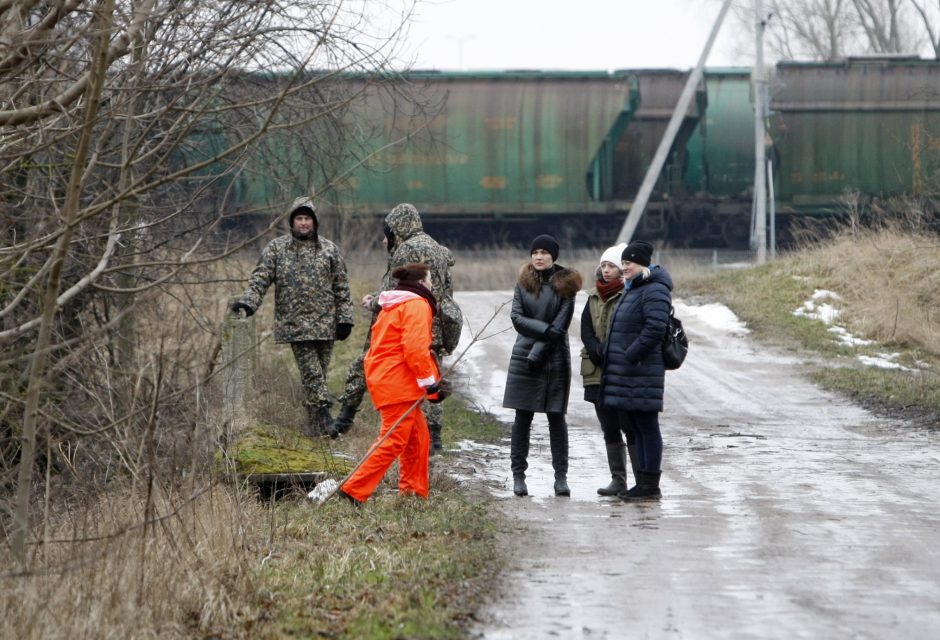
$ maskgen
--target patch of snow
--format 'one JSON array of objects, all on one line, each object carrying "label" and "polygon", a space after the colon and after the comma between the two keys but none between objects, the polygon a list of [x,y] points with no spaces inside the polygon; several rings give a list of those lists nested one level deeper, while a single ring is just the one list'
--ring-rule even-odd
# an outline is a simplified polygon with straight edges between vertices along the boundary
[{"label": "patch of snow", "polygon": [[844,327],[838,326],[832,326],[827,330],[831,333],[835,335],[840,343],[850,346],[864,346],[874,344],[874,341],[856,337],[849,333]]},{"label": "patch of snow", "polygon": [[[792,315],[818,320],[828,325],[832,325],[839,316],[841,312],[826,301],[830,300],[837,301],[841,300],[841,296],[834,292],[817,288],[813,294],[802,306],[794,311]],[[858,360],[868,366],[873,366],[886,369],[897,369],[907,371],[912,370],[893,361],[901,354],[894,353],[892,354],[881,354],[876,356],[858,355]],[[873,345],[875,341],[855,337],[842,326],[829,326],[828,331],[834,335],[839,343],[853,347]]]},{"label": "patch of snow", "polygon": [[894,361],[901,354],[897,353],[881,354],[878,356],[857,355],[858,359],[865,365],[886,369],[896,369],[906,371],[911,371],[913,370]]},{"label": "patch of snow", "polygon": [[[712,329],[734,335],[735,334],[742,335],[750,332],[744,323],[725,305],[718,303],[712,303],[703,305],[695,305],[695,314],[697,318],[706,324]],[[681,319],[684,313],[691,315],[691,308],[680,301],[676,300],[674,304],[677,316]]]},{"label": "patch of snow", "polygon": [[831,304],[824,301],[829,300],[837,301],[842,300],[840,296],[834,292],[818,289],[814,291],[810,300],[805,301],[802,306],[793,312],[793,316],[806,317],[824,322],[825,324],[830,325],[838,318],[841,312]]}]

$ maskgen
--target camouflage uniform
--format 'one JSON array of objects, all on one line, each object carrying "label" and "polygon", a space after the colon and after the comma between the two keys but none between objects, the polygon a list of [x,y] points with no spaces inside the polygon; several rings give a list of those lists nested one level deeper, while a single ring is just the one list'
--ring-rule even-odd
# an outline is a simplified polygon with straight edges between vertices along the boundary
[{"label": "camouflage uniform", "polygon": [[334,243],[317,235],[318,223],[313,202],[308,198],[299,198],[292,204],[290,221],[300,209],[309,209],[315,223],[312,237],[302,240],[289,235],[280,236],[267,244],[256,267],[251,274],[248,287],[239,302],[248,306],[253,313],[259,307],[268,288],[275,284],[275,343],[290,343],[300,372],[304,390],[304,404],[309,411],[325,407],[327,416],[330,403],[325,381],[337,327],[341,324],[353,325],[353,311],[346,267],[340,251]]},{"label": "camouflage uniform", "polygon": [[[453,290],[450,269],[456,262],[449,249],[439,244],[430,236],[424,232],[420,216],[416,208],[410,204],[399,204],[391,210],[385,219],[385,224],[394,236],[386,271],[383,278],[381,292],[393,289],[398,283],[390,274],[398,267],[414,262],[429,264],[432,283],[432,292],[438,304],[445,295],[453,297]],[[366,389],[363,367],[363,360],[370,346],[371,329],[362,352],[348,372],[342,402],[347,407],[358,408]],[[441,449],[440,434],[442,410],[441,403],[428,403],[423,409],[432,432],[432,446],[436,449]],[[442,346],[440,314],[432,321],[432,349],[440,363],[445,353]],[[378,292],[374,292],[372,300],[373,323],[380,309],[378,305]]]}]

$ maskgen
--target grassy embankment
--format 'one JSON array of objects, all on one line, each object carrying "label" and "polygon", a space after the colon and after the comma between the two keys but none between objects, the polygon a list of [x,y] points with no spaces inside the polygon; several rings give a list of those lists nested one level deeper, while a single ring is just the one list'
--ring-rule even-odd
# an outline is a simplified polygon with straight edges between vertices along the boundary
[{"label": "grassy embankment", "polygon": [[[81,504],[50,496],[35,511],[42,519],[31,538],[30,565],[24,572],[17,571],[5,550],[0,557],[7,570],[0,574],[0,637],[37,638],[108,637],[215,638],[462,638],[501,565],[497,540],[497,510],[482,491],[472,490],[446,473],[455,453],[446,453],[433,461],[430,500],[399,499],[394,468],[374,498],[359,509],[338,500],[315,506],[301,489],[272,505],[259,501],[250,487],[232,483],[212,465],[214,443],[207,436],[205,449],[179,452],[192,457],[193,475],[122,479],[118,469],[110,486],[88,485]],[[340,440],[303,441],[295,435],[303,417],[299,379],[289,347],[262,340],[255,394],[250,406],[250,425],[263,425],[276,441],[313,451],[317,460],[339,455],[358,460],[378,433],[378,416],[365,402],[354,429]],[[503,436],[503,427],[454,398],[446,402],[444,440],[448,447],[465,438],[494,442]],[[336,345],[329,382],[332,392],[339,396],[345,372],[363,344],[368,319],[360,318],[351,338]],[[202,299],[193,291],[192,308],[221,318],[226,300],[217,285],[208,285]],[[210,434],[215,428],[212,408],[178,427]],[[233,290],[241,290],[251,262],[225,266]],[[259,336],[271,329],[273,298],[270,294],[259,315]],[[353,293],[359,298],[367,287],[361,284]],[[334,465],[339,478],[348,465]]]},{"label": "grassy embankment", "polygon": [[[502,565],[496,545],[497,511],[480,491],[469,491],[447,473],[449,452],[432,460],[430,501],[398,498],[396,466],[373,498],[359,509],[337,499],[316,507],[299,493],[271,507],[270,521],[261,525],[280,541],[257,572],[259,604],[266,612],[252,632],[260,637],[433,638],[461,638]],[[289,350],[271,346],[267,351],[267,364],[261,372],[254,414],[258,421],[287,426],[289,432],[302,421],[297,373]],[[451,446],[460,440],[497,441],[504,435],[502,425],[471,410],[464,399],[456,397],[445,403],[445,444]],[[324,441],[317,444],[358,461],[378,433],[379,420],[366,395],[353,430],[338,441]],[[350,339],[336,343],[329,379],[330,392],[339,397],[348,367],[358,354],[365,338],[369,318],[362,314]],[[353,298],[357,301],[369,288],[360,282],[354,285]],[[348,467],[336,468],[336,476],[341,477]]]},{"label": "grassy embankment", "polygon": [[[720,300],[728,305],[747,325],[756,338],[808,352],[812,378],[826,388],[846,394],[865,406],[888,414],[936,425],[940,410],[940,239],[935,235],[883,229],[875,231],[843,231],[836,236],[758,267],[727,271],[696,277],[690,275],[677,278],[679,296]],[[852,345],[841,342],[826,323],[793,315],[818,289],[837,293],[838,299],[825,300],[839,312],[836,322],[855,337],[870,340],[872,344]],[[893,361],[905,368],[882,368],[863,364],[859,356],[879,356],[894,353]]]}]

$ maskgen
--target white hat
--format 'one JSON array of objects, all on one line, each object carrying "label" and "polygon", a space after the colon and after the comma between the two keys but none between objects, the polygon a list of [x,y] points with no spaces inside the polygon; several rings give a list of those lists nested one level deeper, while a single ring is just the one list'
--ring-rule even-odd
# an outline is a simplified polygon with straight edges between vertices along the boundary
[{"label": "white hat", "polygon": [[621,257],[623,250],[627,247],[626,243],[621,243],[605,250],[600,259],[599,265],[605,262],[609,262],[615,265],[619,268],[621,267]]}]

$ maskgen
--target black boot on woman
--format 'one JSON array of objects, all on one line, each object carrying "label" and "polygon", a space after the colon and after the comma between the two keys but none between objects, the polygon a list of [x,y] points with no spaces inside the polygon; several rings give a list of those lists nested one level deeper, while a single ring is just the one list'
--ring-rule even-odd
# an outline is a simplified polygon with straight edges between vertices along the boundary
[{"label": "black boot on woman", "polygon": [[606,446],[608,462],[611,475],[611,482],[606,486],[597,489],[597,493],[602,496],[617,496],[618,494],[627,490],[626,473],[626,446],[622,443],[608,443]]},{"label": "black boot on woman", "polygon": [[513,479],[513,491],[515,495],[520,497],[528,495],[527,487],[525,481],[525,476],[522,474],[514,474]]},{"label": "black boot on woman", "polygon": [[528,495],[525,479],[525,472],[527,468],[527,459],[529,451],[531,419],[526,420],[517,416],[512,426],[511,435],[510,461],[514,482],[513,490],[515,495],[520,496]]},{"label": "black boot on woman", "polygon": [[554,492],[556,496],[570,496],[570,489],[567,483],[567,477],[569,450],[567,427],[563,416],[556,414],[549,414],[549,430],[551,454],[555,480],[554,485]]},{"label": "black boot on woman", "polygon": [[644,501],[653,501],[658,500],[663,496],[659,487],[661,471],[650,472],[648,471],[640,471],[638,479],[638,484],[632,488],[617,495],[626,502]]}]

